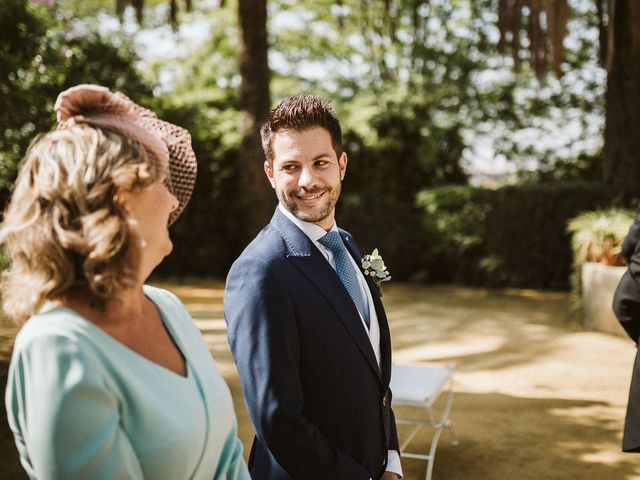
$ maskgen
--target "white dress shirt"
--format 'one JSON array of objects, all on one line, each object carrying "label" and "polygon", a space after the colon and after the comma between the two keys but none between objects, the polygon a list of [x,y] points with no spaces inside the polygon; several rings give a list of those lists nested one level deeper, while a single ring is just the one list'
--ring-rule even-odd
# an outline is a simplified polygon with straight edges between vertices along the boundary
[{"label": "white dress shirt", "polygon": [[[356,272],[360,289],[363,296],[367,301],[370,324],[368,329],[364,320],[361,315],[362,325],[366,332],[370,341],[379,367],[381,362],[380,343],[380,332],[378,319],[377,315],[371,294],[361,269],[351,255],[348,256]],[[303,221],[297,218],[280,203],[278,207],[282,213],[296,225],[300,228],[320,251],[331,265],[334,270],[336,269],[333,253],[325,245],[320,244],[318,240],[329,233],[317,224]],[[389,450],[388,454],[386,470],[398,474],[402,479],[402,471],[399,452],[395,450]],[[340,232],[334,220],[333,225],[329,231],[333,231]]]}]

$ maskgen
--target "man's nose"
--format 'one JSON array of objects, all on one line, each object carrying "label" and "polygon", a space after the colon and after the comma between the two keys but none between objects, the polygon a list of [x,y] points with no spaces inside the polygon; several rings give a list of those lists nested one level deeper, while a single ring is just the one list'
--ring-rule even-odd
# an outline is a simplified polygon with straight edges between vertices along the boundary
[{"label": "man's nose", "polygon": [[313,188],[317,182],[317,178],[313,173],[312,169],[305,167],[301,169],[300,175],[298,181],[299,186],[308,190]]}]

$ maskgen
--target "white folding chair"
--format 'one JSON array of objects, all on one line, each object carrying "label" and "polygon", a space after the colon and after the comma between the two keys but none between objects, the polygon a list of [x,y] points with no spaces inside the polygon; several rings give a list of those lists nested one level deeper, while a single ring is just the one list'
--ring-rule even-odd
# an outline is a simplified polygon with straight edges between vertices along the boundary
[{"label": "white folding chair", "polygon": [[[400,447],[402,457],[427,460],[426,480],[431,480],[434,459],[436,450],[442,430],[446,428],[450,431],[452,445],[457,445],[458,441],[449,415],[451,411],[453,398],[453,373],[456,365],[452,363],[446,367],[419,365],[393,365],[390,388],[392,392],[392,402],[394,406],[423,408],[427,410],[427,420],[420,420],[405,418],[398,418],[396,412],[396,424],[402,424],[414,426]],[[435,428],[428,455],[417,453],[406,452],[406,449],[417,434],[424,427]],[[440,394],[446,390],[447,397],[440,418],[434,418],[433,406]]]}]

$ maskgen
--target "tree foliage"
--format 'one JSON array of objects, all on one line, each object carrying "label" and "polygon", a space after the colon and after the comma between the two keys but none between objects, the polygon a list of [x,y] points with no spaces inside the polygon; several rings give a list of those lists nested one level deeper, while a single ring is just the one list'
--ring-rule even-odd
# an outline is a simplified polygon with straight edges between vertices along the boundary
[{"label": "tree foliage", "polygon": [[[433,0],[426,2],[355,0],[269,0],[269,58],[274,102],[289,94],[306,91],[330,98],[341,119],[349,165],[339,209],[339,221],[355,233],[367,249],[379,247],[386,258],[393,259],[395,277],[415,275],[416,252],[431,242],[416,225],[422,221],[414,200],[421,189],[453,184],[464,185],[468,180],[468,167],[476,156],[501,157],[529,172],[527,180],[601,179],[601,137],[605,74],[596,65],[598,46],[598,19],[595,4],[570,16],[561,79],[550,77],[541,85],[527,60],[530,51],[520,51],[521,70],[513,73],[513,58],[500,55],[496,0]],[[92,80],[121,90],[155,110],[160,116],[190,129],[199,164],[198,182],[191,204],[173,230],[176,248],[161,268],[166,273],[221,274],[243,247],[243,215],[253,202],[245,202],[253,184],[268,185],[262,177],[242,183],[241,127],[242,97],[237,10],[199,1],[172,38],[165,23],[166,0],[146,0],[147,17],[137,33],[127,40],[124,34],[105,29],[104,37],[91,32],[96,20],[72,21],[65,8],[73,4],[88,15],[105,9],[113,14],[114,0],[64,0],[63,7],[52,12],[12,0],[45,26],[41,35],[36,28],[25,28],[21,38],[5,41],[23,45],[23,70],[30,71],[36,54],[27,50],[31,37],[39,40],[53,60],[46,65],[65,79],[47,82],[48,90],[28,87],[19,103],[33,109],[11,128],[23,134],[24,147],[35,131],[50,129],[54,96],[69,84]],[[160,61],[137,62],[131,46],[154,33],[163,43],[173,41],[172,47],[163,50]],[[205,41],[193,48],[182,41],[192,25],[206,29]],[[75,63],[64,54],[69,41],[78,43],[85,63]],[[105,48],[90,55],[82,52],[93,42]],[[153,89],[142,80],[143,75],[156,79],[161,87]],[[123,31],[133,31],[132,15],[126,14]],[[3,155],[14,146],[8,141],[0,146]],[[28,120],[38,126],[20,130]],[[56,45],[46,35],[60,39]],[[158,47],[148,43],[146,52]]]},{"label": "tree foliage", "polygon": [[[491,162],[490,156],[525,171],[540,170],[547,178],[552,177],[557,166],[571,163],[578,157],[599,160],[603,114],[604,78],[597,66],[597,21],[594,7],[581,6],[570,20],[572,32],[561,64],[568,73],[559,79],[551,79],[541,87],[532,69],[522,68],[517,74],[512,71],[513,62],[500,56],[495,0],[464,1],[392,2],[388,10],[383,2],[344,0],[340,3],[281,0],[274,3],[271,29],[274,77],[273,90],[275,98],[299,89],[323,93],[333,99],[348,130],[353,128],[369,147],[398,141],[398,137],[381,138],[374,124],[387,114],[393,123],[401,115],[405,123],[413,122],[419,131],[417,152],[420,162],[436,162],[448,157],[448,169],[454,161],[460,167],[468,167],[479,155]],[[428,173],[433,180],[450,181],[450,176],[442,170]],[[564,168],[561,176],[580,175],[585,169]]]},{"label": "tree foliage", "polygon": [[74,30],[70,16],[59,9],[50,10],[42,6],[30,4],[23,0],[1,0],[0,19],[0,121],[5,133],[0,138],[0,200],[5,199],[14,180],[18,165],[29,144],[36,134],[48,131],[54,124],[53,105],[58,93],[71,86],[81,83],[96,83],[125,91],[133,98],[138,98],[151,94],[151,89],[134,66],[136,58],[130,43],[122,40],[118,47],[112,39],[108,41],[95,33]]}]

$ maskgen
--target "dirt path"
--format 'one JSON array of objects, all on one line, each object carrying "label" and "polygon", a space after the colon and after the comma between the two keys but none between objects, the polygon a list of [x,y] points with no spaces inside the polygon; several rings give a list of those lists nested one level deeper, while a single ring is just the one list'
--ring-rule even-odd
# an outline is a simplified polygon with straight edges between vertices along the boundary
[{"label": "dirt path", "polygon": [[[385,285],[384,301],[390,317],[396,363],[457,363],[453,418],[461,445],[452,447],[444,433],[435,459],[434,480],[565,480],[569,479],[628,480],[640,478],[640,456],[621,453],[619,447],[634,348],[625,338],[585,330],[568,320],[568,298],[567,294],[517,290],[496,291],[450,287],[432,287],[393,283]],[[189,287],[169,285],[188,305],[234,395],[242,438],[248,451],[253,432],[244,407],[236,371],[229,352],[222,312],[222,287],[220,283],[209,282]],[[15,447],[5,424],[0,425],[0,479],[25,478],[16,462]],[[406,480],[424,479],[425,462],[405,459],[403,463]],[[414,448],[427,450],[429,438],[426,432],[415,440]],[[4,382],[5,362],[0,364],[0,381]]]},{"label": "dirt path", "polygon": [[[596,479],[618,480],[640,478],[640,457],[621,453],[619,445],[632,363],[635,352],[632,343],[624,338],[585,330],[568,321],[568,296],[563,294],[528,291],[492,291],[457,288],[438,288],[397,286],[384,296],[390,313],[396,363],[442,362],[455,361],[458,366],[456,376],[457,385],[453,416],[460,439],[459,447],[450,447],[445,436],[436,456],[434,477],[441,479],[535,480]],[[405,466],[410,480],[423,478],[424,470],[407,460]]]}]

